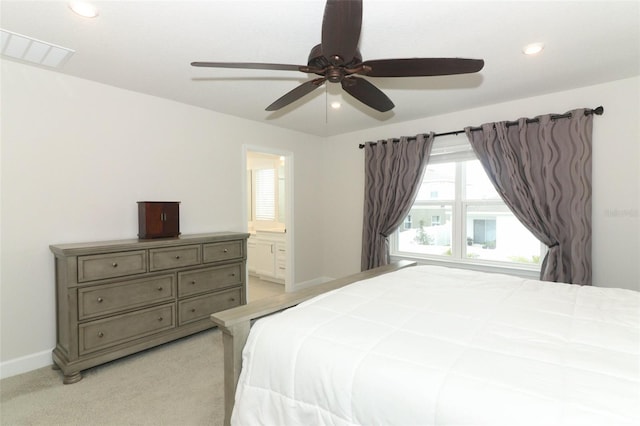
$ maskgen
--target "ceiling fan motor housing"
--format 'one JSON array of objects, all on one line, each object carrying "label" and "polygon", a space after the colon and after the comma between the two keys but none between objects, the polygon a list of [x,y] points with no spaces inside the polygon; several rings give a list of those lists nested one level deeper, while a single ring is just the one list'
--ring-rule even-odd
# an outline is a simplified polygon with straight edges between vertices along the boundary
[{"label": "ceiling fan motor housing", "polygon": [[335,65],[335,63],[341,62],[341,58],[337,57],[331,59],[324,55],[322,51],[322,45],[318,44],[311,49],[308,59],[308,66],[313,69],[318,69],[323,71],[321,72],[315,72],[315,74],[325,76],[329,82],[338,83],[349,73],[344,72],[346,68],[353,68],[362,62],[362,57],[360,51],[356,50],[353,59],[349,64]]}]

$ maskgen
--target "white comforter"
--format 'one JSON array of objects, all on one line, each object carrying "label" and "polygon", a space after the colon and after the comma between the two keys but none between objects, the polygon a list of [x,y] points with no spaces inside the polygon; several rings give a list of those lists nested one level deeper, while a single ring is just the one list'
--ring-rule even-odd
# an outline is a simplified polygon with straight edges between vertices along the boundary
[{"label": "white comforter", "polygon": [[232,421],[234,425],[539,425],[640,425],[640,293],[628,290],[590,287],[526,280],[504,275],[482,273],[431,266],[417,266],[350,285],[259,321],[252,328],[244,353]]}]

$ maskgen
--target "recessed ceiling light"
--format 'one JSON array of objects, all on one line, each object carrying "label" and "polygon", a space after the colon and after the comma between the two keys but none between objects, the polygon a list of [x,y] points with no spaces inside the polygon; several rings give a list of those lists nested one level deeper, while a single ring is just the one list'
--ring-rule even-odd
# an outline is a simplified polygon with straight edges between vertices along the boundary
[{"label": "recessed ceiling light", "polygon": [[94,18],[98,16],[98,10],[96,6],[90,3],[82,1],[74,1],[69,3],[70,9],[77,14],[83,17],[90,18]]},{"label": "recessed ceiling light", "polygon": [[527,55],[534,55],[540,53],[544,48],[544,44],[542,43],[533,43],[526,45],[523,49],[523,53]]},{"label": "recessed ceiling light", "polygon": [[331,108],[335,109],[339,109],[341,107],[341,103],[336,101],[330,104]]}]

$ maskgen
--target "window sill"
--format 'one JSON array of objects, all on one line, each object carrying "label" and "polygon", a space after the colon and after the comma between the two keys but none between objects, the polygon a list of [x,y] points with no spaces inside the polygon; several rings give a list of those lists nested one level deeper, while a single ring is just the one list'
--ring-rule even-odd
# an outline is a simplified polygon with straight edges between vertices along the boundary
[{"label": "window sill", "polygon": [[512,275],[527,279],[533,279],[538,280],[540,276],[540,265],[531,266],[523,265],[502,265],[486,263],[472,262],[464,262],[456,260],[441,259],[404,255],[396,253],[391,255],[391,261],[406,260],[416,261],[420,265],[432,265],[471,270],[483,272],[496,273]]}]

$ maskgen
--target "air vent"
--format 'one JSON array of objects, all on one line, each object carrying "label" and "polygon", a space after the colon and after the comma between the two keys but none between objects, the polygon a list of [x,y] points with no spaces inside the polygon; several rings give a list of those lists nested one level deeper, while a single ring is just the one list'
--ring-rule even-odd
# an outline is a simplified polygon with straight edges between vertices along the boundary
[{"label": "air vent", "polygon": [[1,42],[1,50],[2,56],[49,67],[58,68],[64,65],[75,51],[70,49],[58,46],[15,33],[0,28]]}]

